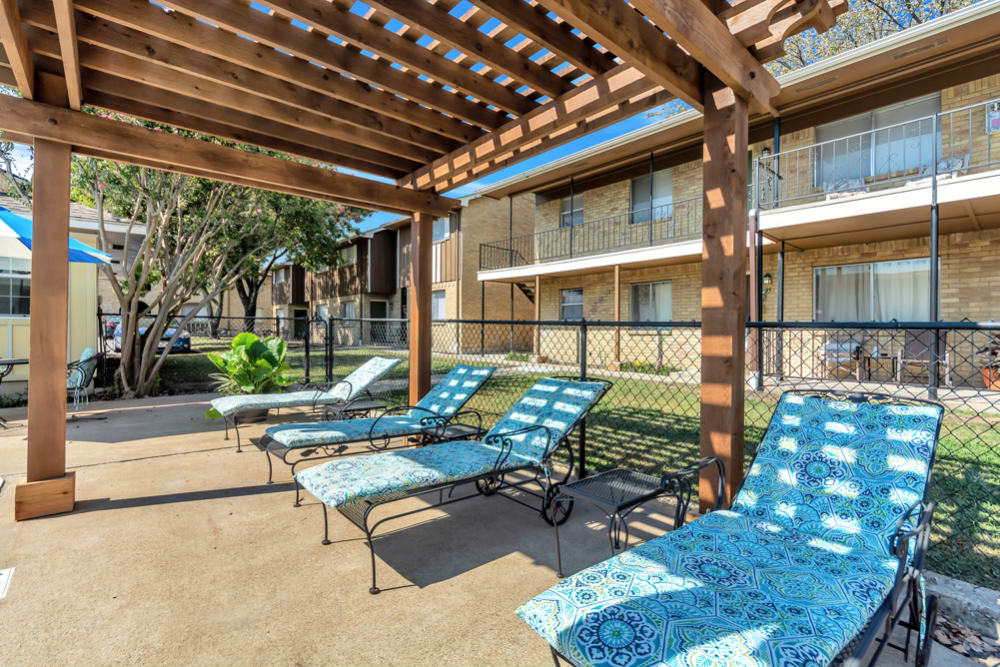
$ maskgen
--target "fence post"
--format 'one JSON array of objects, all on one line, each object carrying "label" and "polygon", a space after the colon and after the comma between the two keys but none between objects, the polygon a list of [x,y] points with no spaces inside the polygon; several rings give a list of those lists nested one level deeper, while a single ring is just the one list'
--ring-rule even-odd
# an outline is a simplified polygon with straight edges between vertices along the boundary
[{"label": "fence post", "polygon": [[333,318],[328,316],[326,324],[325,348],[326,382],[331,384],[333,380],[332,374],[333,368]]},{"label": "fence post", "polygon": [[305,359],[304,363],[305,383],[308,385],[311,381],[311,330],[312,320],[307,317],[305,321],[304,344]]},{"label": "fence post", "polygon": [[275,321],[275,326],[274,335],[278,337],[282,336],[281,335],[280,328],[280,315],[276,315],[274,319]]},{"label": "fence post", "polygon": [[[585,317],[580,323],[579,349],[580,363],[580,378],[585,381],[587,377],[587,329]],[[581,422],[579,428],[579,448],[580,464],[579,479],[586,477],[586,417]]]}]

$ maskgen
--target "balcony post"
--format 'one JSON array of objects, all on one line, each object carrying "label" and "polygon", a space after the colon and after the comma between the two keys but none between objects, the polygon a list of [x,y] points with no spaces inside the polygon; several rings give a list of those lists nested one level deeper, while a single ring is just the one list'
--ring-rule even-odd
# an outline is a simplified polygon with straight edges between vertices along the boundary
[{"label": "balcony post", "polygon": [[409,312],[410,320],[409,351],[409,401],[411,405],[415,404],[430,390],[431,350],[431,296],[432,232],[433,216],[426,213],[415,213],[412,218],[411,227],[410,302]]},{"label": "balcony post", "polygon": [[[748,301],[750,322],[759,322],[761,318],[759,296],[761,289],[760,257],[758,244],[759,234],[759,218],[755,210],[754,214],[749,216],[749,224],[748,237],[753,240],[753,245],[748,254],[749,264],[748,276],[750,297]],[[751,370],[750,387],[755,391],[760,389],[762,379],[758,340],[760,336],[760,331],[758,327],[751,327],[747,335],[747,347],[750,357],[748,366]],[[755,172],[759,175],[760,167],[758,161],[755,165]],[[760,198],[756,196],[756,206],[760,204]]]},{"label": "balcony post", "polygon": [[[27,474],[15,487],[14,507],[15,521],[71,511],[75,503],[75,472],[66,472],[66,377],[68,322],[69,237],[71,145],[40,139],[34,139],[32,267],[36,267],[31,279],[27,446]],[[64,79],[39,73],[37,99],[42,102],[59,106],[69,106]]]},{"label": "balcony post", "polygon": [[575,204],[574,179],[571,177],[570,184],[570,219],[569,242],[569,257],[572,258],[573,254],[574,229],[575,225]]},{"label": "balcony post", "polygon": [[[785,242],[782,240],[778,256],[777,277],[777,289],[776,320],[780,323],[784,323],[784,277],[785,255]],[[783,379],[783,329],[779,328],[777,339],[777,348],[776,352],[777,366],[777,373],[779,381]]]},{"label": "balcony post", "polygon": [[541,313],[540,300],[541,296],[540,287],[540,276],[536,274],[534,286],[534,318],[536,323],[534,330],[534,353],[536,360],[540,358],[540,326],[538,323],[541,319]]},{"label": "balcony post", "polygon": [[[614,265],[614,316],[616,323],[621,323],[621,295],[620,264]],[[615,370],[620,370],[621,366],[621,327],[616,325],[614,333],[614,360]]]},{"label": "balcony post", "polygon": [[[747,102],[707,71],[703,74],[704,122],[703,153],[703,245],[701,310],[702,318],[700,447],[702,456],[719,456],[726,465],[727,475],[723,505],[731,504],[734,489],[739,488],[743,478],[746,297],[747,221],[747,172],[748,114]],[[700,477],[699,496],[701,511],[708,511],[715,506],[717,477],[707,468]]]},{"label": "balcony post", "polygon": [[[932,120],[932,170],[930,224],[929,309],[929,318],[932,323],[940,321],[939,302],[939,217],[938,194],[938,154],[937,137],[939,128],[938,121],[938,115],[933,115]],[[928,395],[931,400],[936,400],[938,396],[939,377],[940,329],[934,329],[932,333],[932,345],[929,354],[929,380]]]},{"label": "balcony post", "polygon": [[652,247],[654,242],[653,223],[653,214],[654,186],[653,181],[654,177],[653,162],[653,152],[650,150],[649,161],[649,212],[649,247]]}]

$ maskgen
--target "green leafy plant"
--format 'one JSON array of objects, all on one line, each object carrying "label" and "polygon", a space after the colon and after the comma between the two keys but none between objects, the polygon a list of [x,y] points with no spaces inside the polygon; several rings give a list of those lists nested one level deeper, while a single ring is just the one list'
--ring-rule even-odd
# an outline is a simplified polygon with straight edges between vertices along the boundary
[{"label": "green leafy plant", "polygon": [[[208,353],[208,359],[221,371],[210,376],[217,381],[216,387],[219,392],[225,394],[254,394],[277,393],[294,381],[294,373],[285,359],[287,351],[286,343],[278,337],[270,337],[262,340],[253,333],[246,332],[238,335],[231,341],[231,349],[222,354]],[[205,414],[209,417],[218,418],[223,416],[213,408]]]}]

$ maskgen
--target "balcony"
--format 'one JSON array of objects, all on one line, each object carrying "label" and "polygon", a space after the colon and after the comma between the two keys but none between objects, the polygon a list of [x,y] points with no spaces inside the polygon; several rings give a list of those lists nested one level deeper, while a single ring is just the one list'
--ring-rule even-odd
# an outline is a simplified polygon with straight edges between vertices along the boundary
[{"label": "balcony", "polygon": [[506,269],[561,260],[571,259],[625,250],[653,247],[669,243],[701,237],[702,197],[696,197],[649,209],[642,209],[582,223],[491,242],[480,245],[479,271]]},{"label": "balcony", "polygon": [[934,184],[944,233],[1000,226],[1000,98],[759,158],[754,168],[760,199],[750,205],[760,209],[761,228],[774,239],[803,240],[806,244],[840,242],[850,242],[860,231],[863,241],[926,235]]}]

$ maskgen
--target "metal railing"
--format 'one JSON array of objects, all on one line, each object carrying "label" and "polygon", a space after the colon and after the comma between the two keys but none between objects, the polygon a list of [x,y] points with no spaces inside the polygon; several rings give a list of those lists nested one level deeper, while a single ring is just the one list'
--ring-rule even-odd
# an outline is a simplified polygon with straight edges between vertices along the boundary
[{"label": "metal railing", "polygon": [[642,208],[612,216],[488,243],[480,244],[480,270],[500,269],[629,249],[648,247],[685,239],[700,237],[702,218],[702,197],[698,196],[651,208]]},{"label": "metal railing", "polygon": [[764,210],[836,199],[911,185],[928,185],[931,178],[936,176],[939,180],[983,172],[1000,166],[1000,98],[987,101],[824,142],[817,143],[758,158],[755,163],[755,179],[760,185],[760,209]]}]

